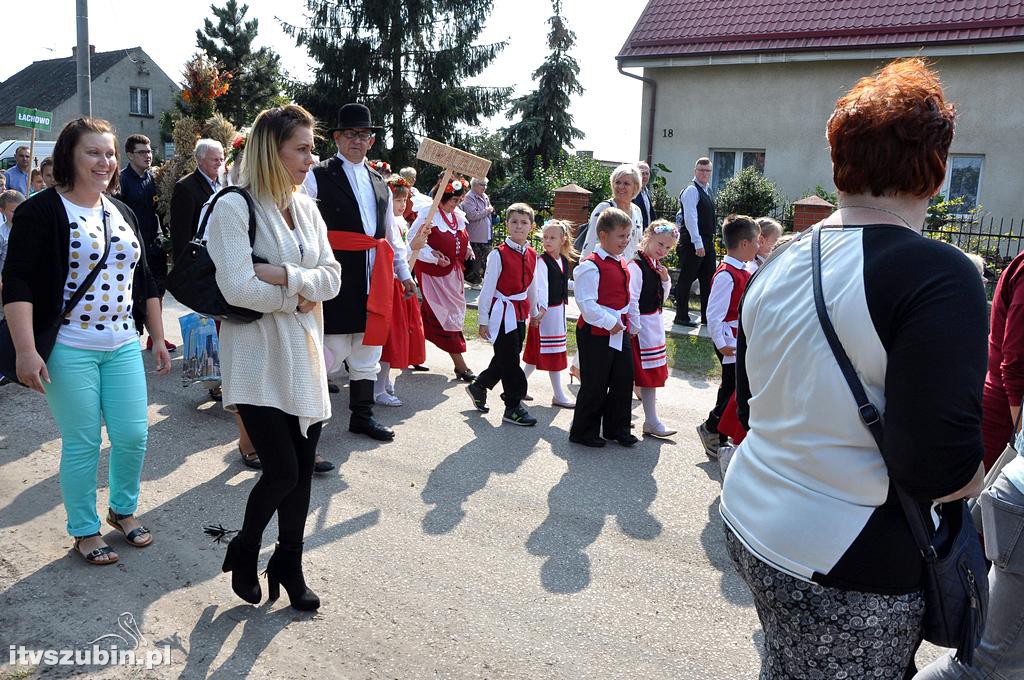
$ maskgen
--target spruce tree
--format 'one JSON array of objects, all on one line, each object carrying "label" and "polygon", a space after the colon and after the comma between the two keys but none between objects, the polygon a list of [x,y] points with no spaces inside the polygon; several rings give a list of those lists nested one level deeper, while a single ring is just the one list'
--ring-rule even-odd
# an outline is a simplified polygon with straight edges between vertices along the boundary
[{"label": "spruce tree", "polygon": [[216,27],[209,18],[204,19],[204,27],[196,32],[198,48],[220,64],[221,68],[231,73],[232,77],[229,90],[217,101],[218,110],[238,128],[250,125],[257,114],[263,109],[274,105],[281,94],[283,82],[279,55],[269,47],[253,50],[253,42],[258,32],[258,19],[244,20],[250,6],[244,4],[239,7],[236,0],[228,0],[222,9],[212,4],[210,9],[217,21]]},{"label": "spruce tree", "polygon": [[538,158],[545,169],[564,154],[564,147],[583,137],[583,133],[573,125],[573,118],[569,111],[572,95],[582,94],[583,89],[579,82],[579,64],[569,53],[575,42],[575,33],[569,29],[565,19],[561,14],[561,0],[553,0],[554,15],[549,18],[548,45],[550,52],[546,60],[532,74],[538,87],[532,92],[514,100],[507,114],[509,120],[518,114],[521,119],[504,130],[505,145],[510,155],[520,160],[525,178],[532,179]]},{"label": "spruce tree", "polygon": [[[387,158],[396,169],[414,158],[418,136],[428,136],[439,141],[452,141],[459,125],[479,126],[481,119],[501,111],[512,89],[465,86],[462,82],[481,73],[505,46],[504,42],[476,45],[493,0],[306,0],[306,27],[282,22],[284,28],[319,66],[312,83],[296,88],[295,97],[319,119],[333,125],[339,108],[345,103],[358,102],[368,106],[374,119],[386,129],[386,139],[380,139],[374,153]],[[383,149],[390,142],[390,151]]]}]

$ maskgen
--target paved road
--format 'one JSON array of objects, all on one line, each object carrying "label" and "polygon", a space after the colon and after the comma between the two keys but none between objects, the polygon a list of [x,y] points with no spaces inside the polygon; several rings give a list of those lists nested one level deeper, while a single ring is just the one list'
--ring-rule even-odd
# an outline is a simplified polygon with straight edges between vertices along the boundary
[{"label": "paved road", "polygon": [[[692,427],[713,403],[713,385],[675,376],[662,395],[663,420],[682,427],[675,441],[646,440],[631,451],[613,445],[597,452],[568,445],[569,412],[550,408],[550,388],[542,375],[531,380],[537,428],[501,425],[499,408],[484,417],[471,410],[461,384],[452,382],[447,357],[430,348],[430,373],[403,374],[397,384],[406,407],[380,410],[380,418],[397,430],[397,441],[383,446],[346,432],[341,416],[325,430],[320,451],[340,469],[315,481],[307,535],[306,575],[324,604],[316,615],[297,613],[282,602],[252,607],[235,598],[220,567],[224,550],[205,539],[201,526],[212,521],[239,527],[245,499],[258,474],[240,465],[232,420],[198,388],[180,387],[178,358],[172,377],[150,378],[150,444],[145,469],[140,510],[157,541],[145,550],[130,549],[111,532],[105,534],[122,556],[116,567],[91,567],[69,553],[57,475],[60,442],[42,397],[15,386],[0,389],[0,677],[10,644],[33,649],[79,648],[108,633],[122,633],[117,617],[133,614],[149,650],[169,645],[171,665],[150,670],[122,668],[93,669],[93,677],[222,678],[688,678],[713,680],[756,677],[758,632],[749,592],[731,570],[720,533],[717,468],[704,457]],[[479,370],[488,361],[488,346],[474,342],[468,363]],[[276,532],[273,524],[267,531],[261,563],[266,563]],[[344,416],[347,396],[334,395],[334,412]]]}]

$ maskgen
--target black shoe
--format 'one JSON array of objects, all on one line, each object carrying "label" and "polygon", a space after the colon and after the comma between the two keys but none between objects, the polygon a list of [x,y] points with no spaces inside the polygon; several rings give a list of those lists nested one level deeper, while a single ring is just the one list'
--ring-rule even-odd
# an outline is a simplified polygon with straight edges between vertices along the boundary
[{"label": "black shoe", "polygon": [[261,469],[262,467],[261,461],[255,451],[250,454],[246,454],[239,449],[240,454],[244,464],[248,467],[254,469]]},{"label": "black shoe", "polygon": [[676,325],[688,327],[696,327],[699,325],[697,323],[691,320],[689,316],[685,318],[680,317],[676,316],[673,321],[673,324]]},{"label": "black shoe", "polygon": [[313,469],[315,473],[325,473],[335,469],[335,465],[331,462],[326,460],[321,460],[314,463]]},{"label": "black shoe", "polygon": [[220,386],[216,386],[218,387],[208,389],[208,393],[211,400],[218,402],[222,401],[222,390]]},{"label": "black shoe", "polygon": [[328,392],[331,394],[336,394],[340,393],[341,389],[339,385],[329,379],[327,382]]},{"label": "black shoe", "polygon": [[503,416],[503,421],[522,426],[533,426],[537,424],[537,419],[530,415],[520,404],[514,407],[506,409]]},{"label": "black shoe", "polygon": [[594,448],[599,448],[603,447],[607,444],[604,439],[596,437],[580,437],[570,434],[569,439],[570,442]]},{"label": "black shoe", "polygon": [[474,407],[481,413],[488,413],[489,409],[486,405],[487,391],[484,387],[474,382],[466,386],[466,391],[471,398]]},{"label": "black shoe", "polygon": [[632,447],[641,440],[631,433],[626,434],[615,437],[608,438],[615,441],[620,445],[626,447]]},{"label": "black shoe", "polygon": [[241,599],[252,604],[258,604],[262,597],[257,570],[257,565],[259,553],[259,546],[244,545],[237,535],[228,545],[221,572],[232,572],[232,589]]},{"label": "black shoe", "polygon": [[453,371],[455,372],[456,380],[464,382],[471,383],[476,380],[476,376],[471,369],[467,369],[464,373],[457,370]]},{"label": "black shoe", "polygon": [[301,561],[302,553],[302,543],[296,544],[278,544],[268,563],[265,573],[268,580],[268,599],[273,600],[278,599],[280,594],[280,584],[284,586],[290,600],[291,607],[301,611],[312,611],[320,608],[320,600],[307,586],[304,580]]},{"label": "black shoe", "polygon": [[421,365],[414,365],[410,368],[414,371],[421,372],[427,372],[430,370],[427,366]]},{"label": "black shoe", "polygon": [[349,431],[353,433],[364,434],[378,441],[392,441],[395,436],[394,431],[380,424],[372,417],[366,419],[350,419]]}]

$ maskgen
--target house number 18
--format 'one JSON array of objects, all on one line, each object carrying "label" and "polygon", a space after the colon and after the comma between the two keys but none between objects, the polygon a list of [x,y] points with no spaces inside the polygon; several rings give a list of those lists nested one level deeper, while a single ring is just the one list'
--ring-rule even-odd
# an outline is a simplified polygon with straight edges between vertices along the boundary
[{"label": "house number 18", "polygon": [[662,130],[663,136],[663,138],[670,138],[674,137],[674,129],[664,129]]}]

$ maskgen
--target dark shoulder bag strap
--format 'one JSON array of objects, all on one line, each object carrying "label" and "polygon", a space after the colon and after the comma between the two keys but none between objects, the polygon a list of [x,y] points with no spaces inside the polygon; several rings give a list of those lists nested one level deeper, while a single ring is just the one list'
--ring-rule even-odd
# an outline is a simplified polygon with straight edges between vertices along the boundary
[{"label": "dark shoulder bag strap", "polygon": [[245,200],[247,204],[249,215],[249,238],[250,246],[254,245],[256,228],[256,222],[255,203],[251,195],[244,188],[237,186],[228,186],[221,189],[217,194],[213,196],[193,239],[194,242],[203,242],[206,231],[206,227],[217,201],[227,194],[232,193],[240,194]]},{"label": "dark shoulder bag strap", "polygon": [[[880,451],[882,450],[883,436],[880,411],[869,400],[862,383],[836,333],[827,311],[824,300],[821,269],[821,226],[815,226],[812,232],[812,271],[814,302],[820,324],[833,354],[855,399],[861,420],[871,433]],[[916,544],[926,561],[934,561],[937,556],[918,504],[904,492],[894,480],[893,485],[907,519]]]}]

